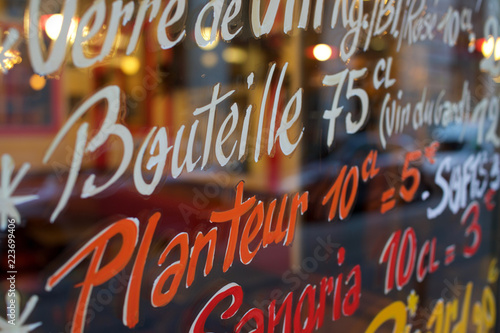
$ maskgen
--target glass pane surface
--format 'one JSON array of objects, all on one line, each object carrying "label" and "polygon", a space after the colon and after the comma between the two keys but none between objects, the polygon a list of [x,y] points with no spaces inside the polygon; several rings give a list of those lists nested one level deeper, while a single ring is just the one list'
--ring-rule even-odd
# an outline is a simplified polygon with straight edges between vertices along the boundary
[{"label": "glass pane surface", "polygon": [[248,0],[96,0],[0,0],[0,298],[0,332],[421,332],[498,332],[500,141],[500,3],[495,0]]}]

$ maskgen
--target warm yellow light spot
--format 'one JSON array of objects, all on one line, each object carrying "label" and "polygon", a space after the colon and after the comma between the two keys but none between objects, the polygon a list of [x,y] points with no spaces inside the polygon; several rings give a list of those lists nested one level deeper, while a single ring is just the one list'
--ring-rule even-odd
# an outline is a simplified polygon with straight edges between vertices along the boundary
[{"label": "warm yellow light spot", "polygon": [[481,49],[482,52],[484,57],[487,58],[488,58],[493,54],[495,46],[495,41],[493,37],[489,37],[487,41],[483,42]]},{"label": "warm yellow light spot", "polygon": [[248,57],[247,52],[243,49],[235,47],[228,47],[223,51],[222,56],[225,61],[229,63],[240,64],[244,63],[247,59]]},{"label": "warm yellow light spot", "polygon": [[[211,37],[212,29],[211,27],[204,27],[201,29],[201,33],[203,37],[206,41],[210,41]],[[213,50],[218,44],[219,40],[219,36],[217,35],[214,41],[213,41],[206,46],[201,48],[208,51]]]},{"label": "warm yellow light spot", "polygon": [[315,46],[313,50],[313,54],[316,59],[320,61],[325,61],[329,59],[332,55],[332,49],[329,45],[323,44],[319,44]]},{"label": "warm yellow light spot", "polygon": [[[52,14],[47,20],[45,24],[45,30],[47,35],[50,39],[55,40],[59,37],[63,23],[64,18],[62,14]],[[76,33],[78,25],[78,21],[74,18],[72,18],[71,23],[68,34],[72,40],[74,40]],[[84,37],[88,32],[88,27],[85,27],[83,31]]]},{"label": "warm yellow light spot", "polygon": [[22,62],[22,58],[19,56],[19,52],[17,51],[7,50],[2,56],[3,49],[4,48],[0,47],[0,71],[4,73],[4,74],[8,71],[14,67],[14,65],[18,64]]},{"label": "warm yellow light spot", "polygon": [[85,26],[82,31],[82,36],[84,37],[88,36],[88,34],[90,30],[91,29],[87,26]]},{"label": "warm yellow light spot", "polygon": [[131,56],[125,56],[121,61],[120,66],[121,70],[127,75],[131,76],[137,74],[140,69],[141,65],[139,60],[137,57]]},{"label": "warm yellow light spot", "polygon": [[36,74],[33,74],[30,79],[29,81],[30,85],[33,90],[38,91],[42,90],[46,85],[46,79],[43,77]]},{"label": "warm yellow light spot", "polygon": [[63,15],[59,14],[54,14],[49,17],[46,22],[45,29],[48,36],[50,38],[53,40],[57,39],[60,33],[63,21]]},{"label": "warm yellow light spot", "polygon": [[495,45],[494,52],[494,57],[495,61],[496,61],[500,60],[500,38],[497,38]]},{"label": "warm yellow light spot", "polygon": [[22,58],[20,56],[20,52],[16,50],[16,45],[20,38],[20,31],[14,28],[10,28],[7,32],[3,33],[0,29],[0,40],[4,36],[2,45],[0,43],[0,72],[6,73],[15,65],[22,62]]}]

